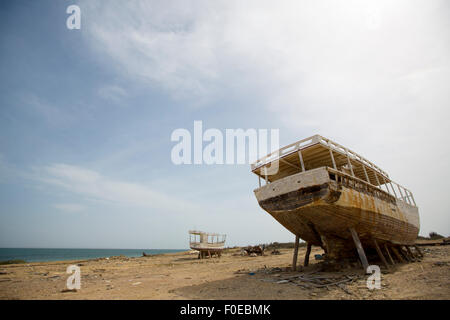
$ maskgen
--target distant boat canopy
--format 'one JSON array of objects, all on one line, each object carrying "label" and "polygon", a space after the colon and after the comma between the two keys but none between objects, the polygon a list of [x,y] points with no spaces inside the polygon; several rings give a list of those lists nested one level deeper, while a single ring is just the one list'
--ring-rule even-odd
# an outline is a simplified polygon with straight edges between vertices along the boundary
[{"label": "distant boat canopy", "polygon": [[196,230],[189,230],[190,240],[190,248],[199,252],[198,259],[215,256],[220,257],[223,250],[226,238],[226,235],[214,233],[210,233]]},{"label": "distant boat canopy", "polygon": [[195,250],[221,249],[223,249],[226,239],[226,235],[222,234],[203,232],[203,231],[192,230],[189,231],[190,239],[190,247]]}]

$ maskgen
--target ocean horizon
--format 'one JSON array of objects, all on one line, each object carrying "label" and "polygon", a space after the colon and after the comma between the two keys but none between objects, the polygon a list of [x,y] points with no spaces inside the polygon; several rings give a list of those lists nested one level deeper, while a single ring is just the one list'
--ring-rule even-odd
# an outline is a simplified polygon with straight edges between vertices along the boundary
[{"label": "ocean horizon", "polygon": [[0,248],[0,262],[12,260],[23,260],[27,262],[42,262],[68,260],[81,260],[103,258],[114,256],[138,257],[142,256],[144,251],[147,254],[158,254],[182,252],[189,249],[99,249],[77,248]]}]

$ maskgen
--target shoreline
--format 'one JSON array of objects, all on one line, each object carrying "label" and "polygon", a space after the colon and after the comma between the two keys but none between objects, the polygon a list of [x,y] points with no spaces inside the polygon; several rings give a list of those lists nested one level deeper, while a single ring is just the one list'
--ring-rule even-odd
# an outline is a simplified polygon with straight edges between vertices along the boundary
[{"label": "shoreline", "polygon": [[[45,248],[0,248],[0,265],[9,265],[11,261],[22,261],[17,263],[18,264],[40,263],[47,262],[69,261],[103,259],[117,256],[132,257],[141,257],[144,252],[149,255],[154,255],[168,253],[174,253],[187,251],[190,249],[85,249]],[[30,260],[29,256],[34,256],[47,256],[47,258],[33,258]],[[25,254],[17,253],[17,250],[24,250]],[[9,250],[14,253],[1,252],[2,249],[4,250]],[[35,249],[36,253],[31,252]],[[55,253],[55,250],[61,253]],[[50,256],[54,254],[54,258]],[[70,252],[72,249],[73,253]]]}]

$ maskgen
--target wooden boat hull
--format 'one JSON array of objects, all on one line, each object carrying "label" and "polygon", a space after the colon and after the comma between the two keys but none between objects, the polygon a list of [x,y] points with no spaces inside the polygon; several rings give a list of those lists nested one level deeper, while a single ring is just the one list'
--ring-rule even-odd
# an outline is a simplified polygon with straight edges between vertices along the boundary
[{"label": "wooden boat hull", "polygon": [[207,244],[203,243],[191,243],[190,246],[191,249],[199,251],[219,251],[224,249],[224,243]]},{"label": "wooden boat hull", "polygon": [[339,258],[354,254],[354,245],[349,229],[354,228],[357,232],[364,247],[373,247],[373,238],[382,243],[387,243],[412,245],[416,239],[419,231],[419,221],[418,208],[393,197],[377,188],[361,184],[350,178],[346,179],[339,179],[332,175],[327,168],[323,167],[293,175],[279,180],[255,190],[255,194],[261,207],[273,216],[276,220],[293,233],[309,243],[323,247],[326,251],[330,258]]},{"label": "wooden boat hull", "polygon": [[194,250],[197,250],[199,253],[198,257],[199,259],[208,257],[216,256],[220,257],[224,248],[224,243],[207,244],[207,245],[199,243],[191,243],[190,248]]}]

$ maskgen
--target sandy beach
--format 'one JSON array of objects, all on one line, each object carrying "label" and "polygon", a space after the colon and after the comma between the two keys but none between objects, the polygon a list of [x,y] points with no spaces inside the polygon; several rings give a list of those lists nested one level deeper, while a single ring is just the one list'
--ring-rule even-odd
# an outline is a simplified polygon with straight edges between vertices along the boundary
[{"label": "sandy beach", "polygon": [[[397,264],[390,273],[382,268],[381,289],[369,290],[366,286],[367,277],[357,266],[336,272],[329,272],[320,271],[322,262],[312,259],[310,265],[295,272],[290,271],[293,249],[280,249],[280,255],[267,255],[254,257],[240,255],[240,249],[230,249],[219,258],[198,260],[195,254],[184,252],[135,258],[115,257],[81,261],[67,261],[6,265],[0,266],[0,299],[450,299],[450,272],[449,246],[430,246],[421,248],[425,257],[419,262]],[[310,273],[327,277],[345,276],[354,279],[343,286],[332,285],[321,288],[301,286],[286,279]],[[77,264],[81,270],[81,289],[75,292],[65,290],[68,276],[66,269],[69,264]],[[319,248],[313,248],[311,257],[324,252]],[[301,260],[306,248],[299,248],[299,262]]]}]

